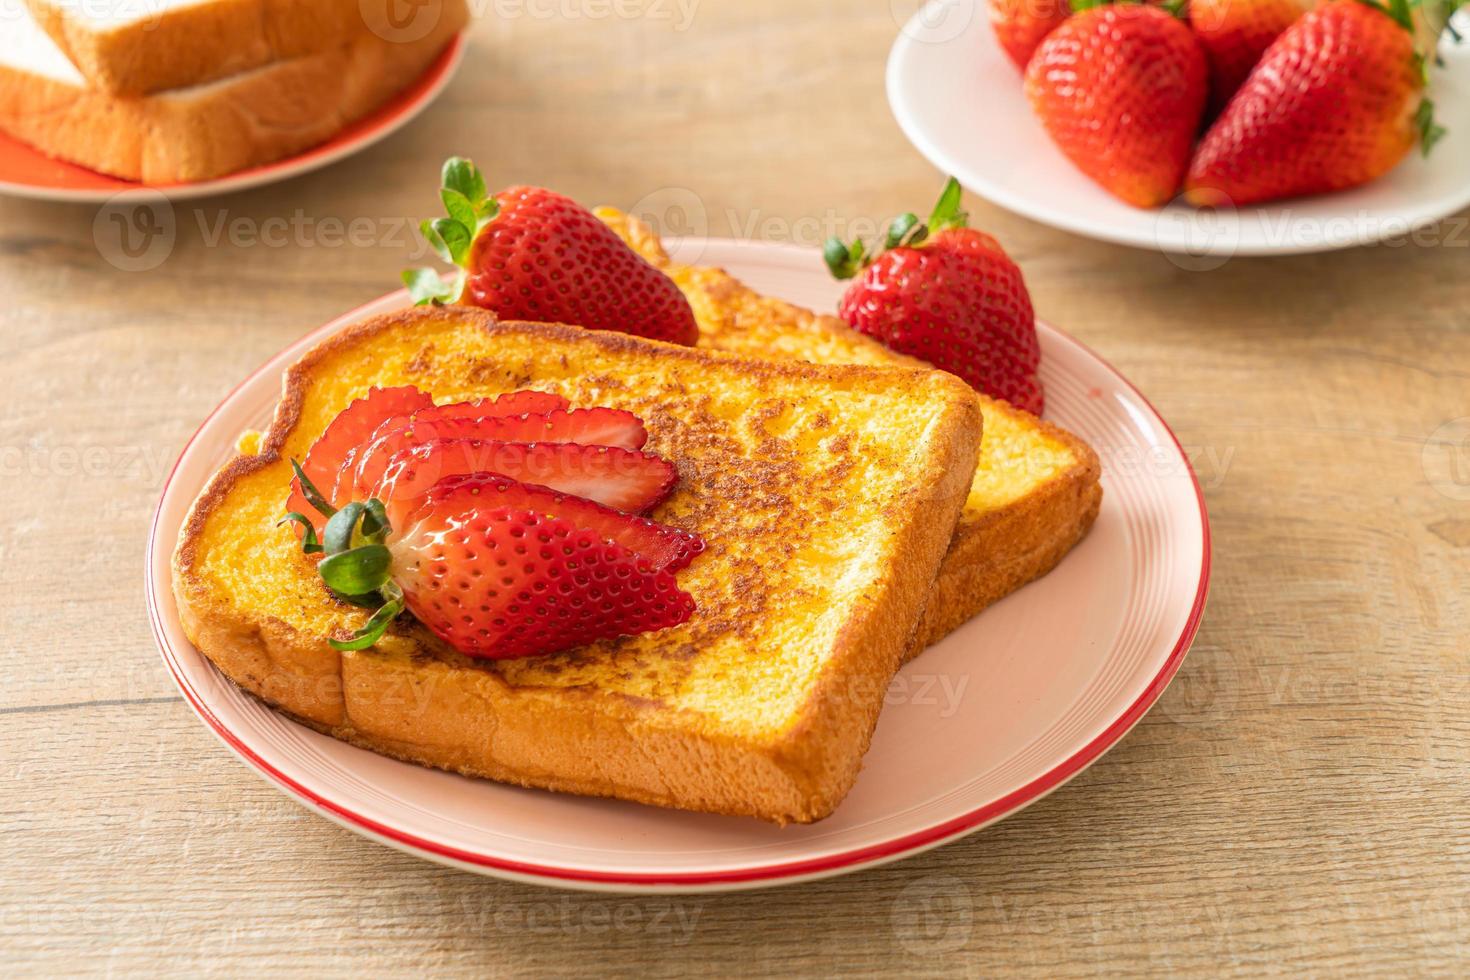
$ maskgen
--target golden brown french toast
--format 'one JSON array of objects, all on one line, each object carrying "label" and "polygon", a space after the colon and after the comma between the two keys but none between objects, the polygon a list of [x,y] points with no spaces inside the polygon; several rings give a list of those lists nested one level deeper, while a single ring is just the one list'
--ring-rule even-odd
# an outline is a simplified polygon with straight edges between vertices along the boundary
[{"label": "golden brown french toast", "polygon": [[[420,309],[367,321],[320,344],[287,372],[282,399],[255,452],[237,457],[219,472],[195,503],[174,558],[174,586],[182,622],[197,647],[240,686],[325,733],[398,758],[510,783],[786,822],[819,820],[837,806],[856,777],[890,681],[927,599],[965,498],[980,437],[980,417],[972,391],[944,372],[760,361],[558,325],[503,322],[482,311],[452,307]],[[359,627],[369,613],[332,598],[282,518],[291,475],[288,459],[302,457],[331,419],[370,388],[411,384],[445,402],[529,388],[561,394],[573,403],[628,409],[648,425],[649,449],[676,464],[680,483],[653,517],[703,536],[708,548],[679,577],[698,607],[685,625],[526,660],[473,661],[454,652],[405,616],[371,649],[339,652],[327,643]]]},{"label": "golden brown french toast", "polygon": [[[969,496],[907,657],[916,655],[993,603],[1051,570],[1089,532],[1101,503],[1100,466],[1096,453],[1077,436],[1001,401],[978,395],[984,422],[979,462]],[[721,269],[673,264],[658,238],[646,224],[613,208],[599,208],[594,212],[649,262],[669,275],[691,303],[700,331],[699,346],[755,357],[793,359],[822,364],[860,364],[880,366],[923,366],[920,361],[895,352],[852,329],[835,317],[821,316],[778,299],[762,296]]]}]

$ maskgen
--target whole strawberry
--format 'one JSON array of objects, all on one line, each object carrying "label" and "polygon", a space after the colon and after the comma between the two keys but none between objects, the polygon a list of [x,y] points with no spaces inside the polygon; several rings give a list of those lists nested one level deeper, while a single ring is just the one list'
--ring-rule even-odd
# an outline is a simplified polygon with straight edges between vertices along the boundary
[{"label": "whole strawberry", "polygon": [[[665,629],[687,621],[696,607],[690,595],[679,588],[674,573],[605,536],[601,530],[582,528],[544,509],[484,505],[474,483],[459,482],[432,491],[415,524],[389,541],[392,582],[402,594],[402,602],[426,628],[468,657],[512,659],[568,649],[602,639]],[[497,556],[509,557],[489,576],[475,576],[474,570],[494,567]]]},{"label": "whole strawberry", "polygon": [[1189,0],[1188,15],[1190,26],[1206,51],[1210,72],[1210,112],[1219,113],[1249,75],[1273,41],[1287,28],[1311,8],[1315,0]]},{"label": "whole strawberry", "polygon": [[1303,16],[1280,35],[1201,142],[1187,176],[1186,195],[1201,206],[1227,202],[1237,205],[1345,189],[1373,180],[1398,164],[1418,140],[1426,153],[1441,131],[1433,122],[1432,104],[1424,97],[1424,71],[1415,46],[1407,0],[1395,0],[1396,17],[1358,0],[1331,0]]},{"label": "whole strawberry", "polygon": [[482,175],[470,160],[452,157],[443,166],[441,196],[449,216],[421,223],[421,233],[440,256],[463,270],[448,284],[432,269],[407,270],[402,276],[416,303],[459,302],[488,309],[503,318],[572,324],[595,330],[610,330],[691,346],[699,334],[690,305],[673,281],[643,259],[588,210],[563,195],[538,187],[514,186],[488,197]]},{"label": "whole strawberry", "polygon": [[916,357],[956,375],[980,391],[1039,415],[1045,404],[1037,372],[1040,356],[1032,305],[1020,270],[991,235],[965,227],[967,216],[959,210],[962,189],[951,177],[927,223],[921,225],[914,214],[904,214],[892,222],[882,252],[871,257],[860,239],[847,246],[835,238],[827,241],[825,261],[837,279],[857,278],[840,300],[839,315],[852,327],[899,352]]},{"label": "whole strawberry", "polygon": [[1047,34],[1071,15],[1072,11],[1069,0],[988,0],[989,19],[997,40],[1012,62],[1023,72],[1036,48]]},{"label": "whole strawberry", "polygon": [[1124,202],[1140,207],[1162,206],[1176,194],[1186,170],[1207,97],[1207,66],[1201,44],[1179,18],[1157,7],[1129,4],[1086,9],[1062,23],[1044,39],[1027,67],[1025,89],[1035,112],[1061,151],[1088,176]]}]

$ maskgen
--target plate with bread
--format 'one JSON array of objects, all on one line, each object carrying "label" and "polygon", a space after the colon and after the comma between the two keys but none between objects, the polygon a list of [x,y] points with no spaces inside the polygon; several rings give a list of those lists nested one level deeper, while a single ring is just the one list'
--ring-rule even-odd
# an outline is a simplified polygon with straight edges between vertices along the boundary
[{"label": "plate with bread", "polygon": [[1020,271],[991,236],[967,228],[952,181],[928,222],[902,215],[880,247],[831,242],[824,253],[787,244],[683,240],[676,263],[650,226],[614,209],[589,210],[549,190],[518,186],[490,196],[472,163],[450,160],[440,189],[449,217],[424,222],[425,237],[456,269],[408,271],[401,289],[312,331],[251,374],[199,427],[168,478],[149,537],[148,603],[164,661],[190,705],[239,758],[309,808],[369,838],[454,867],[546,885],[620,891],[730,890],[811,879],[895,860],[980,829],[1056,789],[1121,739],[1157,699],[1181,663],[1202,617],[1210,566],[1207,512],[1186,454],[1146,399],[1094,352],[1033,316]]},{"label": "plate with bread", "polygon": [[902,28],[890,52],[886,81],[889,104],[904,134],[931,163],[956,175],[967,188],[1018,214],[1086,237],[1170,253],[1209,269],[1232,256],[1310,253],[1386,241],[1399,242],[1470,204],[1470,45],[1460,40],[1470,28],[1470,10],[1453,14],[1457,3],[1360,0],[1193,0],[1188,4],[1070,4],[1063,0],[929,0]]},{"label": "plate with bread", "polygon": [[0,6],[0,192],[31,198],[100,203],[141,189],[179,199],[243,190],[310,172],[370,146],[404,126],[426,108],[448,84],[462,57],[470,12],[464,0],[430,0],[401,9],[393,0],[304,0],[286,5],[257,0],[161,0],[144,4],[123,0],[29,0]]}]

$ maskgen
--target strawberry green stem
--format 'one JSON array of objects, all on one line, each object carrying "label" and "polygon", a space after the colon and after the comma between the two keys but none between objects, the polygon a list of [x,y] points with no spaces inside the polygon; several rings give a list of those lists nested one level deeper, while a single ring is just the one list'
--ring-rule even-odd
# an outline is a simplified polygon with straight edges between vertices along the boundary
[{"label": "strawberry green stem", "polygon": [[364,626],[354,632],[345,640],[329,639],[329,645],[335,649],[345,651],[365,649],[373,645],[382,637],[390,623],[404,610],[405,604],[402,591],[395,583],[388,581],[382,589],[386,600]]},{"label": "strawberry green stem", "polygon": [[1419,134],[1421,154],[1427,158],[1433,147],[1447,133],[1446,129],[1435,121],[1435,105],[1428,97],[1422,99],[1416,112],[1414,122]]},{"label": "strawberry green stem", "polygon": [[279,523],[294,522],[303,525],[302,549],[304,553],[326,555],[317,565],[318,575],[333,595],[344,602],[376,611],[366,624],[344,641],[332,639],[328,642],[338,650],[359,650],[373,645],[405,607],[402,590],[391,578],[391,553],[384,543],[392,531],[383,502],[375,497],[365,502],[352,501],[339,510],[331,506],[294,458],[291,463],[302,492],[312,506],[328,519],[319,542],[313,521],[302,514],[290,511]]},{"label": "strawberry green stem", "polygon": [[364,504],[355,501],[346,505],[329,519],[323,531],[323,548],[327,555],[334,555],[349,550],[352,546],[351,540],[364,511]]},{"label": "strawberry green stem", "polygon": [[405,269],[401,277],[416,305],[456,302],[463,292],[464,278],[474,240],[485,226],[499,215],[499,202],[488,193],[483,175],[468,158],[450,157],[441,168],[440,198],[448,217],[423,220],[419,226],[422,237],[443,260],[462,270],[446,282],[432,268]]},{"label": "strawberry green stem", "polygon": [[949,177],[929,218],[926,226],[929,234],[948,229],[967,226],[968,214],[960,209],[962,198],[962,187],[954,177]]},{"label": "strawberry green stem", "polygon": [[316,531],[313,522],[303,514],[293,511],[285,514],[277,523],[278,527],[289,522],[299,523],[303,527],[302,547],[303,553],[310,554],[322,553],[324,549],[318,540]]},{"label": "strawberry green stem", "polygon": [[388,548],[381,544],[371,544],[330,555],[319,563],[318,572],[324,582],[335,592],[352,596],[367,596],[378,591],[388,582],[391,563],[391,554]]},{"label": "strawberry green stem", "polygon": [[311,506],[323,516],[329,518],[336,513],[336,509],[326,501],[325,497],[305,474],[299,462],[293,458],[290,462],[303,495]]},{"label": "strawberry green stem", "polygon": [[834,236],[828,239],[823,248],[824,260],[834,278],[843,280],[852,278],[868,266],[877,255],[896,248],[917,246],[936,232],[951,228],[965,227],[968,219],[967,213],[961,210],[962,188],[955,178],[949,177],[927,222],[921,223],[916,215],[910,212],[899,215],[890,222],[881,248],[876,253],[870,253],[861,238],[854,239],[850,246]]}]

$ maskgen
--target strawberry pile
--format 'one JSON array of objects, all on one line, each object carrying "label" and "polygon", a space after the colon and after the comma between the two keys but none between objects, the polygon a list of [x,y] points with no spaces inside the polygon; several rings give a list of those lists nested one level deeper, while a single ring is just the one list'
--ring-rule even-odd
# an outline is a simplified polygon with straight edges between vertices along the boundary
[{"label": "strawberry pile", "polygon": [[1183,190],[1187,200],[1199,206],[1239,205],[1340,190],[1366,183],[1393,169],[1417,143],[1426,155],[1442,133],[1425,92],[1428,78],[1426,55],[1416,45],[1417,16],[1437,35],[1460,0],[1177,0],[1161,4],[1071,0],[1071,8],[1044,0],[990,0],[991,19],[999,44],[1024,73],[1027,98],[1053,141],[1080,170],[1122,201],[1144,209],[1166,204]]},{"label": "strawberry pile", "polygon": [[329,641],[339,650],[371,647],[405,608],[447,644],[470,657],[500,659],[539,656],[602,639],[662,629],[685,622],[695,609],[693,599],[679,588],[674,576],[705,548],[701,537],[641,516],[666,498],[678,480],[674,466],[659,456],[641,451],[648,436],[641,420],[627,411],[601,407],[574,409],[559,395],[523,390],[477,401],[438,405],[425,393],[409,386],[372,389],[334,419],[295,469],[285,520],[298,524],[304,553],[322,556],[316,568],[325,585],[338,599],[377,610],[366,625],[348,638]]},{"label": "strawberry pile", "polygon": [[438,255],[457,269],[447,282],[434,269],[418,268],[402,273],[414,303],[460,303],[490,310],[503,319],[556,322],[598,330],[614,330],[656,340],[692,346],[698,339],[698,328],[690,304],[672,280],[642,258],[600,219],[571,199],[541,187],[515,186],[489,196],[482,174],[469,159],[453,157],[442,166],[440,196],[448,216],[422,222],[420,232]]},{"label": "strawberry pile", "polygon": [[847,245],[835,237],[826,243],[823,255],[833,275],[840,279],[856,278],[840,300],[838,315],[853,328],[902,353],[920,359],[960,377],[977,390],[1039,416],[1045,403],[1038,372],[1040,353],[1033,308],[1021,271],[992,236],[967,227],[967,215],[960,210],[961,186],[950,177],[927,223],[908,212],[892,220],[881,250],[874,255],[860,238]]}]

